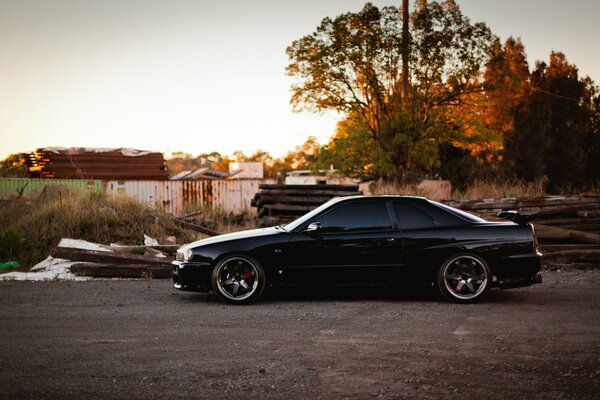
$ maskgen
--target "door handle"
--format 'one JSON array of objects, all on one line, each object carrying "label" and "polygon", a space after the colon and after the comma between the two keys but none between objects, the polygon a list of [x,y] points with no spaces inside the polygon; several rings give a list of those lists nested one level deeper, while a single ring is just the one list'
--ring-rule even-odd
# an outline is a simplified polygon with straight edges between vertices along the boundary
[{"label": "door handle", "polygon": [[388,238],[384,239],[377,239],[376,242],[381,243],[386,242],[390,243],[395,242],[395,238]]}]

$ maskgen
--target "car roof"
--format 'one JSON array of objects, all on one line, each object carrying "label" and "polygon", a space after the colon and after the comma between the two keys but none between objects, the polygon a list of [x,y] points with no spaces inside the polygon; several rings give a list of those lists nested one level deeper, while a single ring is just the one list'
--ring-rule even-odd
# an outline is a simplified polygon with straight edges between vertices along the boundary
[{"label": "car roof", "polygon": [[334,198],[335,202],[348,201],[364,199],[394,199],[411,200],[424,201],[428,201],[428,199],[424,197],[420,196],[404,195],[356,195],[352,196],[342,196]]}]

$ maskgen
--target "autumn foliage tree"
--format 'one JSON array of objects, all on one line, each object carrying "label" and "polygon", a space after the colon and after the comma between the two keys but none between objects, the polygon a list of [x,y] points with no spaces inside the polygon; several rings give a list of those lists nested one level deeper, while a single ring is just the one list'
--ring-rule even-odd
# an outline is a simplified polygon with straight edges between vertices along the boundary
[{"label": "autumn foliage tree", "polygon": [[[440,141],[456,139],[462,132],[457,119],[447,118],[450,109],[461,105],[468,95],[482,91],[481,74],[492,39],[491,31],[482,23],[472,24],[453,0],[427,2],[420,0],[411,15],[408,41],[402,39],[402,23],[399,10],[395,7],[384,7],[380,9],[368,2],[360,12],[343,14],[333,19],[325,18],[313,33],[293,42],[286,51],[290,60],[287,73],[297,79],[292,87],[292,103],[296,110],[324,111],[333,110],[346,114],[346,118],[354,121],[340,125],[336,138],[327,148],[327,154],[335,155],[338,145],[350,144],[353,139],[371,149],[374,166],[356,164],[353,169],[358,174],[366,168],[375,177],[407,178],[411,171],[430,171],[438,165],[437,148]],[[402,80],[401,55],[407,48],[410,60],[409,93],[402,95]],[[345,155],[351,150],[346,146],[341,150]],[[344,133],[350,127],[352,132]],[[361,157],[351,157],[358,161]]]},{"label": "autumn foliage tree", "polygon": [[[368,2],[360,11],[323,19],[315,31],[293,42],[286,50],[290,62],[286,72],[293,78],[291,103],[296,111],[324,112],[332,110],[344,115],[328,145],[321,146],[313,137],[278,159],[261,150],[248,156],[240,152],[211,161],[210,165],[224,166],[230,160],[264,162],[266,177],[279,178],[292,169],[326,169],[332,166],[350,176],[364,180],[383,179],[402,181],[428,176],[437,176],[451,180],[455,186],[464,186],[475,179],[512,178],[547,181],[548,189],[558,191],[565,188],[583,188],[600,182],[600,99],[597,87],[591,79],[581,76],[577,68],[561,52],[552,52],[548,63],[538,61],[531,72],[523,42],[510,36],[503,44],[483,23],[473,23],[462,13],[454,0],[416,0],[408,19],[408,33],[404,29],[403,10],[396,7],[379,8]],[[408,73],[402,66],[408,58]]]},{"label": "autumn foliage tree", "polygon": [[11,154],[4,159],[5,160],[0,161],[0,177],[12,177],[10,178],[19,177],[27,177],[27,168],[23,164],[20,154]]}]

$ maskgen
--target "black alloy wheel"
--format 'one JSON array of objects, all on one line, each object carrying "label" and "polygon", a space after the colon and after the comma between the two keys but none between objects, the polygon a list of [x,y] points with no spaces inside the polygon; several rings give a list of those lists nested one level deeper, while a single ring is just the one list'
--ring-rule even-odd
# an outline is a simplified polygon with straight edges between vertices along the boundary
[{"label": "black alloy wheel", "polygon": [[439,270],[437,282],[439,290],[449,300],[458,303],[471,303],[480,299],[490,287],[492,282],[492,274],[486,262],[481,258],[472,254],[455,255],[445,262]]},{"label": "black alloy wheel", "polygon": [[229,303],[234,304],[245,304],[250,303],[258,299],[264,290],[266,282],[264,270],[257,261],[250,257],[246,256],[235,255],[227,257],[220,261],[214,268],[212,276],[212,286],[214,291],[220,298]]}]

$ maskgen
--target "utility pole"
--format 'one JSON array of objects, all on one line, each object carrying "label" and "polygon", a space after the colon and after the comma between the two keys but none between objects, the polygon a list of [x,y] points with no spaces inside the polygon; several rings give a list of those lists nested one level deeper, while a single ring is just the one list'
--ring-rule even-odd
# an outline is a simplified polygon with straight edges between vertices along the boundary
[{"label": "utility pole", "polygon": [[409,0],[402,0],[402,87],[403,95],[402,97],[404,102],[408,102],[409,88],[409,19]]}]

